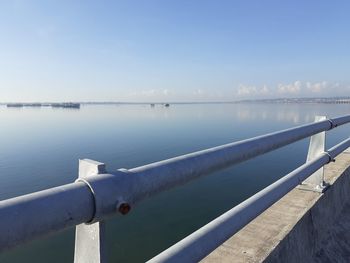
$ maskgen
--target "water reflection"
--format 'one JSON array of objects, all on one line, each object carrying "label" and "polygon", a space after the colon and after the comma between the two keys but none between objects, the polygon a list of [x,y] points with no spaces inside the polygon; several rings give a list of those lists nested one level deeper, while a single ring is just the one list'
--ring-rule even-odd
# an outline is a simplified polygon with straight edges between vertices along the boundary
[{"label": "water reflection", "polygon": [[[241,105],[236,108],[235,115],[236,118],[241,121],[267,120],[274,120],[293,123],[294,124],[313,122],[316,115],[324,114],[329,115],[334,115],[334,110],[328,111],[328,105],[312,105],[314,106],[306,105],[282,105],[273,105],[266,104],[268,105]],[[309,110],[305,111],[305,108],[309,108]],[[343,108],[345,111],[347,109]]]}]

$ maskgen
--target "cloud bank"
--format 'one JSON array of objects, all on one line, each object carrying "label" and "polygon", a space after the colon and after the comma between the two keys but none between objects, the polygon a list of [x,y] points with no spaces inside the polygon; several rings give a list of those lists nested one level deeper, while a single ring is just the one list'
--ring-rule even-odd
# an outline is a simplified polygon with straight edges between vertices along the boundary
[{"label": "cloud bank", "polygon": [[350,96],[350,85],[342,84],[337,82],[319,81],[313,82],[296,80],[296,81],[288,83],[280,83],[273,85],[252,85],[240,84],[236,87],[228,88],[224,89],[223,87],[211,88],[197,88],[183,90],[168,88],[137,90],[127,93],[122,100],[130,101],[155,102],[192,102],[215,101],[232,101],[244,99],[263,99],[286,98],[320,97],[337,97]]},{"label": "cloud bank", "polygon": [[275,86],[268,87],[267,85],[255,86],[240,84],[236,90],[235,94],[237,98],[244,98],[251,99],[266,98],[289,97],[327,97],[346,96],[350,96],[350,85],[341,84],[337,82],[333,83],[325,81],[314,82],[297,80],[291,83],[280,83]]},{"label": "cloud bank", "polygon": [[321,97],[329,97],[350,96],[350,85],[342,84],[337,82],[317,81],[314,82],[297,80],[289,83],[280,83],[273,85],[252,85],[240,84],[236,87],[224,89],[221,87],[209,89],[210,88],[198,88],[183,90],[167,88],[138,90],[127,93],[122,100],[131,101],[138,101],[147,102],[151,101],[156,102],[160,101],[167,102],[192,102],[215,101],[231,101],[245,99],[262,99],[285,98]]}]

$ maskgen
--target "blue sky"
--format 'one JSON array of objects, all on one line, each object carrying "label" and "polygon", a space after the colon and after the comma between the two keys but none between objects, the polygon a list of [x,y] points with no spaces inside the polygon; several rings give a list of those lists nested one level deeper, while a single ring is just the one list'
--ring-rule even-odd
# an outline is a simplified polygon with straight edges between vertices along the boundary
[{"label": "blue sky", "polygon": [[260,1],[151,1],[58,1],[2,0],[0,4],[0,101],[194,101],[221,101],[251,98],[329,96],[350,96],[350,76],[349,72],[350,54],[350,1],[328,1],[314,0],[274,1],[268,0]]}]

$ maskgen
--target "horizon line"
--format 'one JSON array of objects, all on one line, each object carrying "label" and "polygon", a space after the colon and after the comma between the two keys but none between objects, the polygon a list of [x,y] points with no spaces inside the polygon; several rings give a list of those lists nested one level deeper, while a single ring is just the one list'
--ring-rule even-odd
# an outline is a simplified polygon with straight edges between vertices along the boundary
[{"label": "horizon line", "polygon": [[24,104],[39,103],[43,104],[62,103],[69,103],[92,104],[171,104],[227,104],[241,102],[250,102],[267,101],[290,100],[314,100],[335,99],[333,100],[340,99],[350,99],[350,96],[337,96],[331,97],[285,97],[275,98],[253,99],[244,99],[225,101],[151,101],[147,102],[143,101],[139,102],[133,101],[75,101],[71,100],[63,101],[14,101],[0,102],[0,105],[16,103]]}]

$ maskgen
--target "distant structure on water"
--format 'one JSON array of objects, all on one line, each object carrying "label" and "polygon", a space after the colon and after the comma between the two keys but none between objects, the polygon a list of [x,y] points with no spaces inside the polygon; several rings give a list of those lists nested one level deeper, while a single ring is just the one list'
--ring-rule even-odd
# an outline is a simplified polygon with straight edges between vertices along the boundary
[{"label": "distant structure on water", "polygon": [[[164,107],[168,107],[171,105],[167,103],[160,103],[160,105],[163,105]],[[150,105],[152,108],[155,107],[156,104],[152,103]]]},{"label": "distant structure on water", "polygon": [[78,108],[78,109],[80,108],[80,104],[78,103],[53,103],[52,102],[51,107],[56,108]]},{"label": "distant structure on water", "polygon": [[7,107],[38,107],[47,106],[55,108],[71,108],[80,109],[80,103],[44,103],[46,104],[38,103],[9,103],[8,102]]},{"label": "distant structure on water", "polygon": [[20,103],[11,103],[6,105],[8,106],[6,107],[23,107],[24,105]]}]

